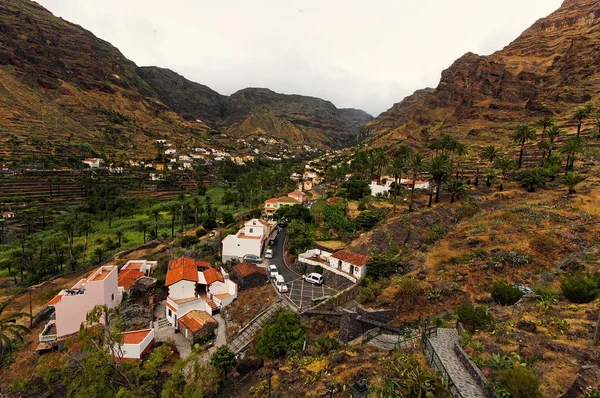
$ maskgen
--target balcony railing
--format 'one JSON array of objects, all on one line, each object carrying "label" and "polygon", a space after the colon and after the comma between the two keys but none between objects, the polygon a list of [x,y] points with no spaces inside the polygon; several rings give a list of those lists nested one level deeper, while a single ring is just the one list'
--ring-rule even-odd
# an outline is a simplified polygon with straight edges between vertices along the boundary
[{"label": "balcony railing", "polygon": [[56,328],[56,321],[54,320],[50,320],[46,325],[43,330],[39,335],[39,342],[42,343],[47,342],[51,342],[57,339]]}]

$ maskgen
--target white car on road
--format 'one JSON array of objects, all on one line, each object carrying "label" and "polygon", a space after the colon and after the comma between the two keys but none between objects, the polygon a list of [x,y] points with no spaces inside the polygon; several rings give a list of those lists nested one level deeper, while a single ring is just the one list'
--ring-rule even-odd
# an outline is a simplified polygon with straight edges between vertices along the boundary
[{"label": "white car on road", "polygon": [[264,257],[267,259],[272,259],[273,257],[273,250],[271,249],[267,249],[269,250],[266,250]]}]

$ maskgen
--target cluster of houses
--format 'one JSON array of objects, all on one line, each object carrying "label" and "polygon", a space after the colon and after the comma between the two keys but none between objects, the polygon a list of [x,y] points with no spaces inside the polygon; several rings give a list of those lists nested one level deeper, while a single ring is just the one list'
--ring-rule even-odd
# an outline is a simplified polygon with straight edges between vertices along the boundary
[{"label": "cluster of houses", "polygon": [[[69,289],[64,289],[47,303],[54,309],[54,314],[39,335],[39,350],[51,349],[54,344],[79,331],[82,324],[86,327],[93,326],[87,323],[86,316],[95,306],[103,305],[110,309],[119,306],[125,295],[155,287],[156,279],[150,277],[158,264],[154,261],[140,260],[130,260],[120,270],[114,265],[103,265]],[[212,333],[219,323],[212,317],[237,298],[237,285],[221,267],[214,267],[210,263],[182,256],[169,261],[165,284],[168,289],[168,295],[165,304],[165,317],[168,323],[192,342],[204,333]],[[138,359],[150,350],[155,339],[155,331],[152,326],[146,329],[124,332],[122,341],[113,352],[119,352],[119,359]],[[249,276],[247,271],[241,278]]]},{"label": "cluster of houses", "polygon": [[235,234],[227,235],[222,241],[222,262],[235,261],[240,261],[248,254],[260,257],[262,254],[268,241],[277,233],[276,224],[275,222],[255,218],[246,222],[243,227]]}]

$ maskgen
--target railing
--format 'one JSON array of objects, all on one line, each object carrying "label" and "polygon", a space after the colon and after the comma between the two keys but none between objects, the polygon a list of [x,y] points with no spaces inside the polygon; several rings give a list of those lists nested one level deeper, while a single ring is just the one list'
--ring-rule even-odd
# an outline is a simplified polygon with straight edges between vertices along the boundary
[{"label": "railing", "polygon": [[54,320],[50,320],[46,325],[43,330],[39,335],[39,342],[42,343],[47,342],[51,342],[57,339],[57,334],[46,334],[46,332],[56,325],[56,321]]},{"label": "railing", "polygon": [[450,375],[434,348],[429,339],[433,335],[437,335],[437,328],[429,328],[424,330],[421,340],[424,353],[428,362],[432,368],[440,373],[440,377],[454,398],[465,398],[457,388]]}]

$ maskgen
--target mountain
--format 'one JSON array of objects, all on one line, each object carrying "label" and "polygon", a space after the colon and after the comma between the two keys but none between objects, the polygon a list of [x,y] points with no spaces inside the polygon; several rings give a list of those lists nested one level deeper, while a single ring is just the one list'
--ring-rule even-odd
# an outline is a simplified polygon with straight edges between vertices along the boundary
[{"label": "mountain", "polygon": [[156,139],[167,139],[178,147],[212,142],[213,132],[222,133],[219,143],[235,148],[234,138],[262,135],[289,142],[291,151],[298,150],[305,144],[324,149],[356,142],[361,125],[372,118],[362,111],[338,110],[332,103],[314,98],[278,94],[262,89],[245,89],[229,97],[223,96],[208,87],[190,81],[170,70],[153,67],[138,67],[111,44],[96,37],[89,31],[55,16],[35,2],[27,0],[3,0],[0,4],[0,161],[35,161],[38,155],[51,159],[65,161],[70,158],[103,154],[113,158],[152,158],[156,150],[152,145]]},{"label": "mountain", "polygon": [[575,109],[583,103],[598,100],[600,81],[600,0],[566,0],[559,9],[547,17],[540,19],[505,48],[489,56],[481,56],[471,53],[465,54],[442,73],[440,82],[435,89],[419,90],[365,125],[365,129],[370,135],[369,141],[374,147],[403,142],[413,145],[422,145],[430,138],[449,133],[461,138],[469,137],[470,142],[479,142],[506,138],[508,132],[517,124],[532,122],[544,115],[552,115],[557,119],[568,119]]},{"label": "mountain", "polygon": [[223,96],[205,86],[192,82],[170,70],[153,67],[141,67],[139,73],[158,95],[162,102],[189,120],[199,119],[222,131],[237,137],[268,136],[298,145],[307,144],[318,147],[337,147],[355,144],[360,138],[360,127],[373,117],[362,110],[350,109],[338,109],[331,102],[316,98],[298,95],[290,95],[280,94],[264,88],[246,88],[228,96]]}]

